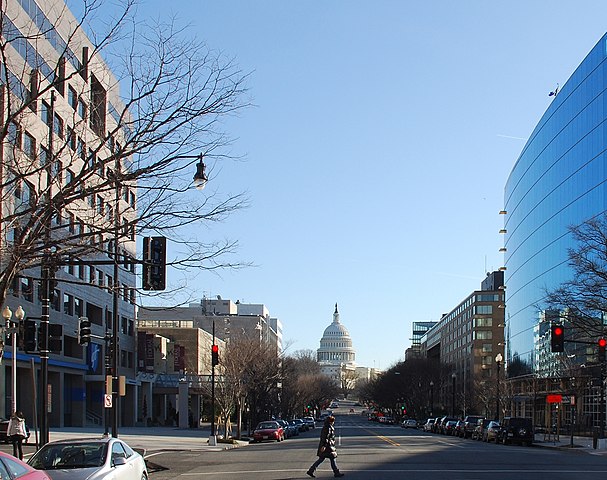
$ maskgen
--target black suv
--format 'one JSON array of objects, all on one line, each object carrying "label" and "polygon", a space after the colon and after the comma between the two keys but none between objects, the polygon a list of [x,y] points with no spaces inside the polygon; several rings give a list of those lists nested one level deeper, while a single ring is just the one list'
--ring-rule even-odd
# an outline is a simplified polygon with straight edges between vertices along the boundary
[{"label": "black suv", "polygon": [[500,437],[498,440],[505,445],[509,443],[516,443],[524,445],[531,446],[534,440],[534,431],[531,419],[519,417],[505,417],[501,424],[502,428],[500,432]]}]

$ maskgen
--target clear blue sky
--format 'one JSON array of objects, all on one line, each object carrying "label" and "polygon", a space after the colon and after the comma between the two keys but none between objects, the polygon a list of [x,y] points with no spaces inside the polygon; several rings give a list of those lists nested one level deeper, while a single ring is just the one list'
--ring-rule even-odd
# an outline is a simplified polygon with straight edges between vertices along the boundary
[{"label": "clear blue sky", "polygon": [[246,156],[245,161],[226,164],[215,181],[223,191],[248,191],[252,206],[203,232],[212,238],[239,239],[238,258],[257,264],[250,269],[198,275],[195,288],[199,293],[266,305],[283,323],[285,340],[292,343],[288,351],[318,348],[323,331],[331,322],[335,302],[339,303],[341,319],[353,338],[358,364],[386,368],[400,360],[410,342],[412,321],[437,320],[478,287],[486,272],[502,265],[500,227],[504,185],[525,141],[550,102],[549,92],[564,82],[607,29],[607,1],[395,1],[175,0],[143,0],[142,16],[173,13],[212,48],[234,58],[244,71],[252,71],[249,88],[255,105],[224,125],[235,140],[231,153]]}]

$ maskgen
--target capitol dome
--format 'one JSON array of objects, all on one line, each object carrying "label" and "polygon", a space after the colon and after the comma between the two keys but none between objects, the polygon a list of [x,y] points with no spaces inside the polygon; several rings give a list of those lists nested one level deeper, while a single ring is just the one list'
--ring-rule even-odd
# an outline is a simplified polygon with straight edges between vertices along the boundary
[{"label": "capitol dome", "polygon": [[355,361],[355,351],[353,347],[351,338],[345,326],[340,323],[338,308],[336,303],[333,318],[333,322],[325,329],[320,343],[320,347],[317,351],[317,361],[322,364],[341,365],[345,364],[354,365]]}]

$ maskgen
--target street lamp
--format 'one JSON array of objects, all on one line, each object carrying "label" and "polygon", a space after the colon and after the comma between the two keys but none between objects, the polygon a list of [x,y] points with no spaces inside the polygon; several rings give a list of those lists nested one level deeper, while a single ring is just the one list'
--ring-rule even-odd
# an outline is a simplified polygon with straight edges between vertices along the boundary
[{"label": "street lamp", "polygon": [[453,372],[451,377],[452,379],[452,417],[456,416],[455,415],[455,398],[456,378],[456,374],[454,373]]},{"label": "street lamp", "polygon": [[501,363],[503,359],[502,353],[498,353],[495,358],[496,364],[496,400],[495,421],[499,421],[499,385],[499,375]]},{"label": "street lamp", "polygon": [[12,379],[11,408],[11,414],[17,411],[17,340],[18,324],[25,318],[25,312],[20,305],[15,312],[15,317],[18,322],[10,322],[13,314],[9,306],[5,306],[1,313],[5,321],[6,332],[11,334],[12,360],[11,381]]},{"label": "street lamp", "polygon": [[434,391],[434,382],[432,381],[430,381],[430,417],[433,417],[433,409]]}]

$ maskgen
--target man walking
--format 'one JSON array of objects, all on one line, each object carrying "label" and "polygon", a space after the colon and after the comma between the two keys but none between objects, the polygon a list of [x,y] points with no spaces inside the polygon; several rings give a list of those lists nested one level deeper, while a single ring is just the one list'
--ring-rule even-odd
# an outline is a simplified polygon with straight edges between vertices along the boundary
[{"label": "man walking", "polygon": [[337,453],[335,445],[335,432],[334,425],[335,417],[332,414],[325,419],[321,433],[317,454],[319,458],[314,463],[306,472],[308,476],[315,478],[314,473],[316,469],[327,457],[331,463],[331,467],[334,473],[334,477],[342,477],[345,475],[339,471],[335,459],[337,457]]}]

